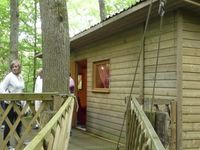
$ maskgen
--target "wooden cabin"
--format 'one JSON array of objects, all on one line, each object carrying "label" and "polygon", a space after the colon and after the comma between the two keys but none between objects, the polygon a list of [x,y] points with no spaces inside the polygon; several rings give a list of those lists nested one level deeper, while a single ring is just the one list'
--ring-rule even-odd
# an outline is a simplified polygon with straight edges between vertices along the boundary
[{"label": "wooden cabin", "polygon": [[[79,112],[77,114],[77,126],[85,127],[87,131],[115,141],[118,140],[123,120],[125,109],[125,97],[130,95],[135,70],[141,48],[141,40],[143,35],[146,18],[149,7],[150,0],[140,2],[136,5],[113,16],[71,38],[70,44],[71,48],[71,72],[76,82],[77,88],[76,92],[80,106]],[[198,0],[168,0],[166,4],[166,12],[163,19],[157,75],[155,93],[155,98],[164,101],[167,99],[175,100],[177,104],[176,114],[176,144],[177,150],[185,149],[196,150],[200,148],[200,54],[200,4]],[[152,10],[146,35],[143,43],[144,47],[139,64],[139,68],[137,72],[135,86],[134,85],[132,96],[139,97],[146,99],[152,97],[153,81],[155,73],[155,68],[158,46],[160,17],[158,13],[159,0],[153,0]],[[125,133],[123,131],[123,141],[125,137]]]}]

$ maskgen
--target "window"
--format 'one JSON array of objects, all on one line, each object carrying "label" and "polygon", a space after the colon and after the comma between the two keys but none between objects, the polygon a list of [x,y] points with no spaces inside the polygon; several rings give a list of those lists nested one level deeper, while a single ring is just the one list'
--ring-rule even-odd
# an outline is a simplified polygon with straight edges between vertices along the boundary
[{"label": "window", "polygon": [[101,60],[103,61],[94,62],[93,65],[93,91],[96,92],[109,92],[110,80],[110,64],[109,60]]}]

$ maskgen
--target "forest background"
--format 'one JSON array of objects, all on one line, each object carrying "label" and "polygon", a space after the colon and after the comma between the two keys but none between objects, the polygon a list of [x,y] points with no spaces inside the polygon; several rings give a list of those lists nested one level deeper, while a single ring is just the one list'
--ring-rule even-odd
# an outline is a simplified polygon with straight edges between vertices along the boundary
[{"label": "forest background", "polygon": [[[21,63],[23,67],[22,72],[25,82],[26,87],[25,88],[25,92],[33,92],[33,85],[35,78],[35,72],[38,68],[42,67],[42,60],[34,57],[37,53],[42,52],[42,45],[40,13],[39,4],[38,0],[19,0],[19,32],[18,39],[19,45],[19,58]],[[68,0],[67,3],[68,14],[69,30],[70,38],[77,34],[93,26],[101,21],[99,5],[100,0]],[[0,82],[8,72],[10,49],[10,0],[1,0],[0,7]],[[106,18],[107,18],[128,8],[140,1],[141,0],[104,0]]]}]

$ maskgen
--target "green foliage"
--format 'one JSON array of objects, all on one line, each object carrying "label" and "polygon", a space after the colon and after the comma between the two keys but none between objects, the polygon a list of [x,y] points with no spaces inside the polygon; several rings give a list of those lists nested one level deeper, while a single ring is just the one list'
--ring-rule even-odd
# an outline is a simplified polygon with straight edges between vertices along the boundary
[{"label": "green foliage", "polygon": [[122,10],[127,8],[131,6],[136,4],[136,3],[140,1],[141,0],[103,0],[105,1],[105,5],[108,16],[107,17],[118,12],[122,11]]},{"label": "green foliage", "polygon": [[[69,24],[70,36],[72,36],[86,29],[87,29],[93,25],[98,23],[99,21],[100,23],[100,14],[98,0],[68,0],[68,8]],[[123,10],[124,9],[136,4],[136,3],[140,1],[141,0],[104,0],[105,2],[105,8],[107,16],[107,17],[112,15]]]},{"label": "green foliage", "polygon": [[[35,12],[35,6],[34,2],[36,1],[22,1],[19,7],[20,13],[20,20],[19,39],[19,44],[20,56],[23,67],[23,74],[25,82],[25,91],[29,91],[29,92],[33,91],[34,69],[41,67],[41,62],[38,62],[36,66],[36,68],[34,68],[34,50],[37,52],[41,52],[41,39],[40,26],[38,27],[36,35],[37,36],[36,43],[36,48],[35,45],[35,32],[34,27],[35,21],[37,22],[37,26],[40,22],[39,14],[36,15]],[[39,11],[39,4],[37,4],[37,14]],[[35,17],[36,18],[38,19],[35,20]]]},{"label": "green foliage", "polygon": [[70,32],[70,36],[74,36],[73,35],[78,33],[86,29],[100,21],[99,10],[98,4],[98,0],[69,0],[67,4],[68,12],[69,28]]},{"label": "green foliage", "polygon": [[[19,8],[20,15],[19,38],[19,57],[23,67],[22,71],[25,81],[26,87],[25,91],[32,91],[33,86],[34,58],[34,51],[41,52],[41,32],[40,21],[39,8],[39,4],[37,4],[37,16],[35,16],[34,0],[19,0],[20,3]],[[99,7],[98,0],[68,0],[67,6],[68,10],[69,28],[71,36],[80,32],[86,29],[99,22],[100,22]],[[8,71],[8,65],[10,30],[10,19],[9,0],[1,0],[0,7],[1,12],[0,15],[0,81]],[[105,0],[105,5],[108,17],[109,16],[133,5],[140,0]],[[35,32],[34,27],[35,17],[37,18],[36,23],[37,21],[37,39],[35,39]],[[41,60],[37,59],[36,69],[42,66]],[[35,45],[35,40],[36,42],[36,48]]]},{"label": "green foliage", "polygon": [[8,9],[9,7],[8,8],[9,2],[7,1],[1,1],[0,6],[1,13],[0,14],[0,22],[1,20],[0,25],[0,57],[1,55],[0,60],[0,82],[5,75],[8,70],[8,58],[9,52],[8,54],[9,50],[9,43],[8,38],[9,40],[9,33],[10,35],[9,30],[10,22],[9,18],[10,18],[9,14],[10,10]]},{"label": "green foliage", "polygon": [[[41,41],[40,26],[38,27],[37,34],[37,38],[36,40],[37,46],[35,49],[34,43],[35,39],[34,26],[35,19],[34,6],[34,1],[20,1],[19,9],[20,13],[20,17],[19,38],[19,58],[22,64],[22,73],[24,77],[25,81],[26,88],[25,91],[32,91],[33,87],[33,75],[34,67],[33,63],[34,57],[34,49],[38,52],[42,51],[41,50]],[[10,18],[9,1],[7,0],[1,0],[0,7],[1,12],[0,15],[0,50],[0,80],[4,79],[3,78],[7,73],[9,69],[8,64],[9,52],[10,26]],[[36,69],[37,68],[41,67],[41,61],[38,61],[36,65]],[[37,22],[38,20],[37,26],[39,23],[39,15],[37,15]],[[39,5],[37,5],[38,7],[37,9],[39,13]]]}]

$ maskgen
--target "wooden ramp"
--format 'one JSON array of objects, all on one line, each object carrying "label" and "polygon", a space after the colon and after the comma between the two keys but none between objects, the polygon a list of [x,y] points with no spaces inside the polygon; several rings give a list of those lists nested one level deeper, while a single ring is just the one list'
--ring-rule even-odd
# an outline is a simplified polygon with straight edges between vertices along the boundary
[{"label": "wooden ramp", "polygon": [[[68,150],[116,150],[117,144],[113,142],[102,138],[94,135],[87,132],[76,129],[74,129],[73,128],[71,138],[70,136],[69,146]],[[121,146],[120,150],[125,150],[124,146]]]}]

